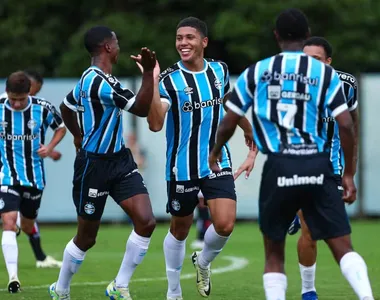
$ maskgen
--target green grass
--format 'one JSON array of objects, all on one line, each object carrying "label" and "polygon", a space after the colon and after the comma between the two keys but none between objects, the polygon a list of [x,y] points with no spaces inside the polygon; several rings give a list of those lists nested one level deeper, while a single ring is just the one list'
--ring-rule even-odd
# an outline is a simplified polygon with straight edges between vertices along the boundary
[{"label": "green grass", "polygon": [[[230,264],[221,256],[234,256],[248,259],[249,263],[243,270],[213,275],[213,289],[211,299],[226,299],[230,300],[253,299],[265,299],[262,284],[262,275],[264,260],[262,239],[256,223],[244,223],[237,226],[229,242],[221,254],[213,264],[213,269]],[[71,299],[107,299],[104,295],[106,283],[114,278],[117,272],[124,253],[126,240],[132,228],[126,225],[120,226],[102,226],[95,247],[89,251],[79,273],[75,275],[71,292]],[[21,235],[18,239],[19,245],[19,275],[23,288],[23,292],[19,294],[9,295],[5,290],[8,280],[6,269],[2,258],[0,264],[0,289],[0,299],[24,300],[50,299],[47,293],[47,286],[56,280],[58,275],[58,269],[36,269],[33,255],[25,235]],[[148,282],[132,282],[130,287],[133,299],[166,299],[166,281],[159,278],[165,277],[165,266],[162,248],[162,242],[167,230],[167,225],[159,225],[154,233],[149,251],[142,265],[138,267],[133,279],[153,278]],[[344,300],[357,299],[355,295],[341,274],[339,268],[333,260],[326,246],[321,242],[318,249],[317,278],[316,285],[321,299],[327,300],[340,299]],[[374,222],[353,222],[353,240],[355,248],[366,260],[375,295],[380,295],[380,268],[378,264],[380,241],[378,237],[378,224]],[[75,232],[75,227],[42,227],[42,233],[43,245],[47,252],[57,258],[61,258],[63,250],[66,244],[73,236]],[[292,236],[287,239],[286,269],[288,277],[287,299],[300,299],[300,281],[296,250],[297,237]],[[197,293],[195,285],[195,278],[182,280],[182,289],[185,300],[202,299]],[[195,273],[190,261],[191,251],[188,247],[182,274]],[[190,235],[189,243],[195,235],[194,228]],[[43,286],[38,289],[34,286]]]}]

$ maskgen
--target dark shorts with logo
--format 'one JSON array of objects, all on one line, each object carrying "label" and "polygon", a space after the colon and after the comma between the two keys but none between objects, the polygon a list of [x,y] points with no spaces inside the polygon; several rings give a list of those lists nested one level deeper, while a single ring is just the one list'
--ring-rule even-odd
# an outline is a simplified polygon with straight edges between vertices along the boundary
[{"label": "dark shorts with logo", "polygon": [[21,215],[29,219],[35,219],[38,214],[38,210],[40,206],[42,197],[43,191],[33,187],[15,186],[10,186],[2,185],[0,188],[0,214],[7,212],[16,211],[20,211]]},{"label": "dark shorts with logo", "polygon": [[192,214],[199,202],[198,195],[199,191],[202,191],[206,205],[208,200],[223,198],[231,199],[236,201],[235,185],[232,170],[227,168],[218,173],[214,173],[204,178],[185,181],[167,181],[167,192],[168,196],[167,209],[166,207],[167,212],[174,216],[187,216]]},{"label": "dark shorts with logo", "polygon": [[261,232],[272,240],[279,241],[285,240],[288,229],[298,210],[302,209],[305,220],[310,230],[313,240],[329,239],[342,236],[352,233],[342,197],[341,178],[334,174],[329,155],[325,153],[318,154],[301,156],[291,155],[269,155],[263,169],[259,201],[259,220]]},{"label": "dark shorts with logo", "polygon": [[100,220],[102,216],[106,202],[107,196],[110,195],[118,204],[127,199],[139,194],[148,194],[145,184],[131,153],[130,149],[124,148],[118,152],[110,155],[102,154],[97,154],[81,150],[77,154],[74,165],[73,194],[73,199],[78,215],[86,219],[95,220]]}]

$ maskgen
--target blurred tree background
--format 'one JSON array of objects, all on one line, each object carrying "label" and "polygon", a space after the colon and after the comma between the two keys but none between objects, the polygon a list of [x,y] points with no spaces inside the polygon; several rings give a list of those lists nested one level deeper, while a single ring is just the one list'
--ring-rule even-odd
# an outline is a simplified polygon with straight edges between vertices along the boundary
[{"label": "blurred tree background", "polygon": [[280,11],[289,7],[301,8],[309,18],[312,34],[326,37],[334,47],[333,64],[335,68],[356,74],[360,72],[380,72],[380,61],[378,51],[380,47],[380,36],[376,33],[380,25],[380,0],[254,0],[207,0],[202,2],[193,0],[36,0],[28,1],[0,0],[0,35],[2,39],[0,50],[0,76],[4,77],[15,70],[29,67],[36,68],[46,77],[78,77],[89,64],[89,58],[83,46],[83,34],[91,26],[97,24],[107,25],[118,34],[121,49],[119,62],[113,73],[118,76],[130,76],[140,73],[128,55],[138,53],[141,47],[146,46],[156,51],[162,70],[176,62],[178,58],[174,45],[176,24],[184,17],[195,16],[206,21],[209,27],[210,42],[205,56],[222,60],[229,64],[231,74],[238,74],[246,67],[256,61],[279,52],[273,34],[275,18]]}]

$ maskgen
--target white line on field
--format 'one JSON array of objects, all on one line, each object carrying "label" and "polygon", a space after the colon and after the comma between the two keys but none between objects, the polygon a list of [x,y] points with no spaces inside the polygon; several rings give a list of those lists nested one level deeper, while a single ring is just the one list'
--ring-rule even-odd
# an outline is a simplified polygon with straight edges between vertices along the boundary
[{"label": "white line on field", "polygon": [[[229,261],[229,265],[212,269],[212,274],[220,274],[240,270],[244,268],[248,265],[249,261],[245,258],[232,256],[224,256],[219,258]],[[110,283],[111,279],[109,281],[91,282],[77,282],[71,283],[71,286],[92,286],[107,285]],[[152,278],[142,278],[132,279],[131,282],[141,282],[162,281],[166,281],[168,277],[156,277]],[[48,288],[49,284],[33,286],[22,286],[23,291],[30,290],[39,289],[43,289]],[[196,275],[195,272],[181,275],[181,279],[188,279],[195,278]],[[0,292],[7,291],[7,289],[0,289]]]}]

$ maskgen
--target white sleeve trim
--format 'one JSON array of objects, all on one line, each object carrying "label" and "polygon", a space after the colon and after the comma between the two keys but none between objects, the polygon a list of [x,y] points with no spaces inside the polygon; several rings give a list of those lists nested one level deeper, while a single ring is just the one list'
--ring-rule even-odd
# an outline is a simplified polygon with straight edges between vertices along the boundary
[{"label": "white sleeve trim", "polygon": [[[136,100],[136,96],[134,96],[134,97],[128,100],[127,101],[127,102],[124,108],[125,111],[129,111],[132,106],[135,102]],[[126,99],[125,96],[124,98]]]},{"label": "white sleeve trim", "polygon": [[227,107],[235,113],[241,116],[244,116],[245,114],[246,113],[237,106],[229,100],[227,100],[226,105]]},{"label": "white sleeve trim", "polygon": [[63,121],[55,130],[57,130],[61,128],[65,128],[65,125]]},{"label": "white sleeve trim", "polygon": [[77,112],[77,107],[68,102],[67,98],[65,97],[63,101],[64,104],[70,109],[76,112]]},{"label": "white sleeve trim", "polygon": [[349,109],[348,108],[348,107],[346,103],[343,104],[338,107],[333,111],[332,110],[331,116],[335,118],[336,117],[343,112]]},{"label": "white sleeve trim", "polygon": [[350,107],[348,107],[348,109],[350,112],[355,110],[357,108],[358,104],[357,100],[354,105]]},{"label": "white sleeve trim", "polygon": [[168,109],[166,110],[169,110],[171,106],[171,104],[169,100],[165,98],[160,98],[161,102],[169,104],[168,105]]}]

